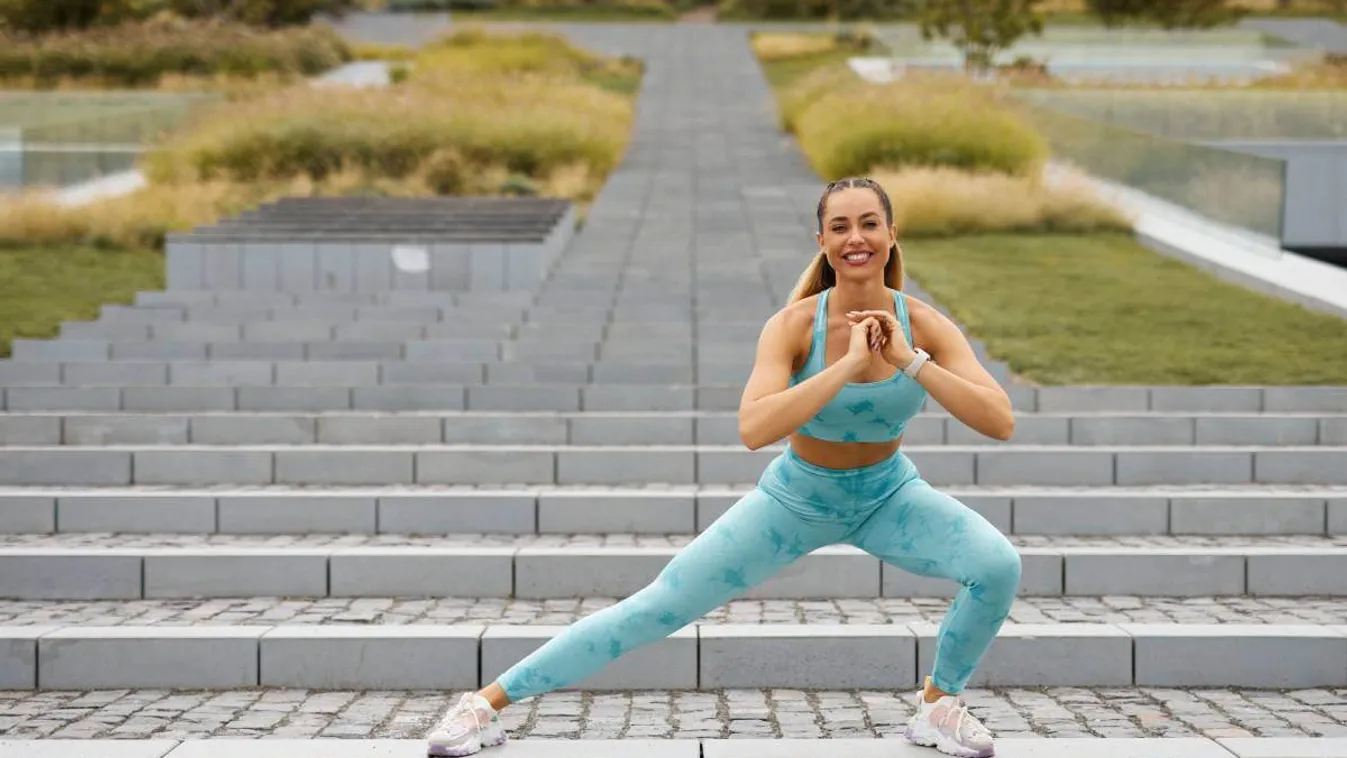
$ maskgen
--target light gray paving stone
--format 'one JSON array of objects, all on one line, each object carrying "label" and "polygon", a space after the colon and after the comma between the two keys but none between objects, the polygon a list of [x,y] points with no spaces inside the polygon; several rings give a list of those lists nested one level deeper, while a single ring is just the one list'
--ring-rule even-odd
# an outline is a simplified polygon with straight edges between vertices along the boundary
[{"label": "light gray paving stone", "polygon": [[[211,448],[170,450],[142,449],[134,452],[134,465],[135,483],[142,484],[212,485],[227,484],[267,484],[275,480],[273,456],[267,451]],[[47,481],[64,481],[64,479],[48,479]]]},{"label": "light gray paving stone", "polygon": [[194,534],[215,532],[217,526],[215,502],[213,498],[197,496],[177,496],[170,493],[157,493],[147,496],[112,495],[95,497],[79,496],[63,497],[60,502],[59,515],[62,530],[76,532],[150,532]]},{"label": "light gray paving stone", "polygon": [[125,411],[141,412],[229,411],[237,407],[236,390],[231,387],[201,387],[169,386],[165,387],[127,387],[122,390],[121,409]]},{"label": "light gray paving stone", "polygon": [[1241,738],[1218,738],[1216,742],[1239,758],[1344,758],[1347,754],[1347,738],[1266,738],[1245,737]]},{"label": "light gray paving stone", "polygon": [[[1114,466],[1115,454],[1111,452],[1065,448],[1046,450],[1019,450],[1008,447],[976,454],[976,483],[990,485],[1027,484],[1040,485],[1106,485],[1114,483]],[[952,484],[967,482],[942,477],[931,481]],[[924,466],[916,457],[912,456],[920,470]]]},{"label": "light gray paving stone", "polygon": [[[65,385],[77,387],[83,385],[164,385],[169,383],[169,364],[165,362],[148,361],[136,362],[100,362],[68,362],[61,364],[63,373],[62,380]],[[73,410],[66,407],[59,410]]]},{"label": "light gray paving stone", "polygon": [[56,505],[54,496],[27,495],[0,497],[0,533],[8,534],[37,533],[50,533],[56,531]]},{"label": "light gray paving stone", "polygon": [[0,596],[19,599],[126,599],[142,597],[142,560],[134,554],[120,554],[115,550],[67,551],[56,553],[41,549],[7,550],[0,558]]},{"label": "light gray paving stone", "polygon": [[[562,689],[609,690],[648,689],[692,689],[697,687],[699,678],[699,637],[696,628],[685,627],[649,644],[627,651],[620,657],[610,662],[599,671]],[[515,627],[491,625],[481,634],[481,681],[483,685],[490,682],[564,630],[564,627],[550,626]]]},{"label": "light gray paving stone", "polygon": [[716,455],[712,453],[698,454],[691,448],[630,448],[625,450],[618,460],[612,448],[580,449],[561,448],[556,454],[556,480],[558,484],[631,484],[651,482],[670,483],[692,483],[698,481],[717,481],[718,474],[704,471],[702,461]]},{"label": "light gray paving stone", "polygon": [[1347,497],[1342,498],[1331,498],[1326,502],[1327,514],[1327,533],[1331,535],[1347,534]]},{"label": "light gray paving stone", "polygon": [[121,390],[116,387],[11,387],[6,390],[6,409],[11,412],[28,411],[118,411],[121,407]]},{"label": "light gray paving stone", "polygon": [[75,739],[0,739],[0,758],[164,758],[180,744],[176,739],[134,740],[121,739],[99,740]]},{"label": "light gray paving stone", "polygon": [[1254,452],[1254,469],[1255,481],[1270,484],[1298,484],[1311,482],[1325,484],[1347,484],[1347,467],[1342,466],[1343,454],[1341,450],[1322,448],[1312,449],[1303,448],[1299,449],[1265,449]]},{"label": "light gray paving stone", "polygon": [[359,497],[330,497],[319,494],[305,494],[301,492],[276,496],[263,495],[246,497],[222,495],[217,500],[218,532],[240,534],[352,533],[375,533],[378,529],[378,507],[375,495]]},{"label": "light gray paving stone", "polygon": [[515,558],[515,596],[522,598],[566,598],[596,595],[627,596],[643,588],[655,578],[672,557],[668,550],[645,548],[612,548],[588,549],[539,547],[519,549]]},{"label": "light gray paving stone", "polygon": [[1102,494],[1095,497],[1015,496],[1013,504],[1014,532],[1025,534],[1130,534],[1167,534],[1170,529],[1170,501],[1164,497],[1128,496],[1113,496]]},{"label": "light gray paving stone", "polygon": [[291,412],[344,410],[353,408],[353,394],[351,389],[339,387],[316,387],[312,388],[292,387],[238,387],[237,392],[237,410],[246,411]]},{"label": "light gray paving stone", "polygon": [[408,547],[393,553],[381,548],[349,548],[334,552],[330,559],[330,594],[334,597],[398,596],[403,597],[506,597],[514,594],[514,572],[513,549],[489,547],[445,549]]},{"label": "light gray paving stone", "polygon": [[556,457],[551,451],[533,451],[525,449],[504,450],[465,450],[416,452],[415,467],[417,482],[425,484],[550,484],[556,481]]},{"label": "light gray paving stone", "polygon": [[66,416],[62,421],[62,441],[65,445],[94,447],[122,445],[183,445],[191,441],[188,417],[159,414],[141,415],[98,415]]},{"label": "light gray paving stone", "polygon": [[[1069,443],[1079,445],[1194,445],[1195,435],[1195,420],[1191,417],[1176,416],[1132,417],[1098,416],[1070,417]],[[1019,437],[1021,420],[1017,420],[1015,437]],[[1046,442],[1052,444],[1067,444],[1067,440]]]},{"label": "light gray paving stone", "polygon": [[[1204,417],[1195,417],[1195,443],[1199,445],[1231,445],[1306,446],[1320,443],[1319,426],[1322,420],[1301,416],[1273,417],[1224,417],[1220,416]],[[1334,444],[1328,440],[1323,444]]]},{"label": "light gray paving stone", "polygon": [[427,386],[404,385],[400,386],[359,387],[350,390],[350,408],[361,411],[458,411],[466,408],[465,387],[431,385]]},{"label": "light gray paving stone", "polygon": [[1300,499],[1285,497],[1206,498],[1194,496],[1171,499],[1170,508],[1170,528],[1174,533],[1193,534],[1316,534],[1322,532],[1325,518],[1324,503],[1313,499]]},{"label": "light gray paving stone", "polygon": [[[1135,683],[1147,686],[1170,686],[1181,682],[1185,686],[1238,686],[1276,688],[1309,688],[1323,686],[1340,686],[1347,678],[1347,636],[1328,627],[1284,625],[1230,627],[1202,624],[1122,624],[1121,628],[1134,637]],[[1286,645],[1287,638],[1296,638],[1296,645]]]},{"label": "light gray paving stone", "polygon": [[111,344],[108,340],[98,339],[90,339],[84,340],[68,339],[43,340],[18,338],[11,341],[11,354],[14,361],[83,361],[106,360],[111,353]]},{"label": "light gray paving stone", "polygon": [[167,688],[230,688],[254,686],[258,683],[258,642],[269,627],[181,627],[170,629],[135,627],[90,627],[58,629],[39,639],[38,662],[38,686],[47,689],[86,689],[144,687]]},{"label": "light gray paving stone", "polygon": [[149,551],[144,555],[144,597],[151,598],[240,597],[264,595],[314,597],[329,594],[328,551],[317,549],[289,548],[283,552],[241,549],[234,550],[178,551],[163,550]]},{"label": "light gray paving stone", "polygon": [[1263,389],[1263,411],[1309,412],[1333,412],[1340,413],[1347,408],[1347,387],[1339,386],[1316,387],[1312,386],[1268,386]]},{"label": "light gray paving stone", "polygon": [[1260,386],[1203,386],[1198,387],[1155,387],[1150,390],[1150,409],[1154,411],[1255,412],[1263,409],[1263,392]]},{"label": "light gray paving stone", "polygon": [[1082,548],[1064,554],[1064,593],[1072,595],[1108,595],[1125,586],[1128,593],[1176,596],[1242,594],[1245,589],[1245,558],[1239,554],[1223,554],[1218,551],[1188,551],[1157,549],[1142,553],[1117,551],[1105,548]]},{"label": "light gray paving stone", "polygon": [[[1230,758],[1229,753],[1212,740],[1203,738],[1060,738],[1014,737],[996,740],[996,755],[1001,758],[1070,758],[1084,754],[1101,758]],[[729,739],[704,741],[704,758],[810,758],[819,755],[819,741],[805,740]],[[931,749],[913,745],[897,740],[861,739],[827,740],[827,748],[838,756],[848,756],[852,758],[919,758],[931,754]]]},{"label": "light gray paving stone", "polygon": [[537,528],[539,533],[554,533],[558,534],[596,532],[646,533],[658,534],[695,533],[695,497],[690,493],[657,498],[631,496],[625,492],[570,492],[540,493],[537,499]]},{"label": "light gray paving stone", "polygon": [[11,385],[60,385],[63,365],[59,363],[25,363],[8,360],[0,360],[0,386]]},{"label": "light gray paving stone", "polygon": [[312,485],[354,485],[409,484],[415,481],[414,453],[402,450],[380,450],[347,447],[339,448],[288,450],[276,450],[274,481],[281,484]]},{"label": "light gray paving stone", "polygon": [[889,687],[916,684],[916,637],[905,627],[889,625],[865,626],[842,626],[808,629],[784,626],[724,625],[700,629],[701,650],[699,660],[701,686],[705,688],[748,688],[781,686],[814,688]]},{"label": "light gray paving stone", "polygon": [[316,419],[298,415],[272,415],[262,416],[221,414],[217,415],[202,415],[189,417],[191,443],[198,445],[289,445],[312,444],[317,440]]},{"label": "light gray paving stone", "polygon": [[1308,549],[1293,555],[1281,555],[1264,551],[1252,550],[1247,558],[1247,589],[1250,594],[1291,596],[1324,595],[1342,596],[1347,593],[1347,551],[1340,549]]},{"label": "light gray paving stone", "polygon": [[1141,411],[1150,410],[1150,393],[1147,388],[1139,387],[1039,387],[1037,391],[1036,409],[1045,412],[1119,410]]},{"label": "light gray paving stone", "polygon": [[29,446],[61,444],[61,418],[54,416],[0,416],[0,446],[17,445]]},{"label": "light gray paving stone", "polygon": [[27,627],[0,627],[0,686],[7,690],[34,690],[37,686],[37,667],[38,641],[42,636],[60,628],[53,625],[49,626],[36,625]]},{"label": "light gray paving stone", "polygon": [[384,495],[378,500],[378,523],[380,531],[395,533],[443,534],[462,532],[533,534],[538,528],[538,516],[535,498],[532,494],[514,493],[491,493],[485,492],[466,497],[443,498],[432,495]]},{"label": "light gray paving stone", "polygon": [[475,688],[478,683],[477,651],[484,626],[464,626],[449,628],[433,626],[370,627],[348,626],[282,627],[263,634],[260,641],[260,685],[265,686],[298,687],[324,689],[452,689]]},{"label": "light gray paving stone", "polygon": [[1180,452],[1171,450],[1124,450],[1116,453],[1116,483],[1120,485],[1144,485],[1210,483],[1241,484],[1254,481],[1254,457],[1262,453],[1212,451],[1208,450],[1187,450]]}]

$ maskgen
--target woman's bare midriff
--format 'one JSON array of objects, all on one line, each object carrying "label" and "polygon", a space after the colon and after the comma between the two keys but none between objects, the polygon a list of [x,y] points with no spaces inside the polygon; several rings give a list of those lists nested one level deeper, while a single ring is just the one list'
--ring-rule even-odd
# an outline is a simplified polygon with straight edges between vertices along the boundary
[{"label": "woman's bare midriff", "polygon": [[790,448],[802,459],[815,466],[832,469],[846,469],[863,467],[879,463],[893,456],[899,449],[902,441],[901,437],[893,441],[872,443],[860,442],[839,443],[821,440],[798,433],[793,433],[789,439]]}]

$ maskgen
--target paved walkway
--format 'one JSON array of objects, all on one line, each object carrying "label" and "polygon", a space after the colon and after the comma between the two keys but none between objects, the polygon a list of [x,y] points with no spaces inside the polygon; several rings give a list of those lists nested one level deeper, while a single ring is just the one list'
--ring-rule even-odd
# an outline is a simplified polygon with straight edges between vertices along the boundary
[{"label": "paved walkway", "polygon": [[[125,690],[78,692],[0,693],[0,724],[8,725],[0,739],[134,739],[278,738],[417,739],[450,704],[452,693],[393,691],[316,691],[288,689],[196,692]],[[891,740],[899,736],[912,711],[910,693],[889,691],[730,690],[719,691],[553,692],[522,703],[501,714],[512,737],[521,744],[543,740],[579,740],[592,746],[601,740],[657,739],[685,744],[698,739],[856,740]],[[1051,687],[1045,688],[970,689],[967,694],[972,710],[1002,739],[1145,738],[1347,738],[1347,689],[1315,689],[1284,692],[1232,689],[1208,689]]]}]

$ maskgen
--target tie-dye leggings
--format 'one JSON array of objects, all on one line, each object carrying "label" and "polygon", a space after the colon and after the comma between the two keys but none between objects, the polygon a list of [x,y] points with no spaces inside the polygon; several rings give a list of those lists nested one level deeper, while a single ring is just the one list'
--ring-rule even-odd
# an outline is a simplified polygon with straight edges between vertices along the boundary
[{"label": "tie-dye leggings", "polygon": [[498,680],[511,702],[581,682],[620,655],[670,635],[822,546],[850,544],[916,575],[953,579],[962,585],[941,624],[932,678],[935,686],[949,693],[961,692],[1008,615],[1020,582],[1021,566],[1018,550],[981,515],[925,482],[909,458],[900,452],[880,463],[858,469],[836,470],[812,466],[787,449],[767,466],[757,486],[680,551],[649,585],[619,602],[583,618],[505,672]]}]

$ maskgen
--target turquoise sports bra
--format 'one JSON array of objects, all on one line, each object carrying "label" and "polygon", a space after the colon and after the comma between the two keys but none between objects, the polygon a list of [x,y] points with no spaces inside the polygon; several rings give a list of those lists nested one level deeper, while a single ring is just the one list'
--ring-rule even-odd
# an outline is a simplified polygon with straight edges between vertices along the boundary
[{"label": "turquoise sports bra", "polygon": [[[896,370],[892,377],[878,382],[846,384],[831,401],[798,431],[810,437],[832,442],[881,442],[894,440],[902,435],[909,420],[923,408],[927,393],[923,385]],[[827,300],[831,289],[826,289],[818,296],[810,353],[803,367],[792,378],[792,387],[825,369],[826,360]],[[896,314],[910,345],[913,341],[910,321],[904,298],[900,292],[890,289],[894,296]]]}]

